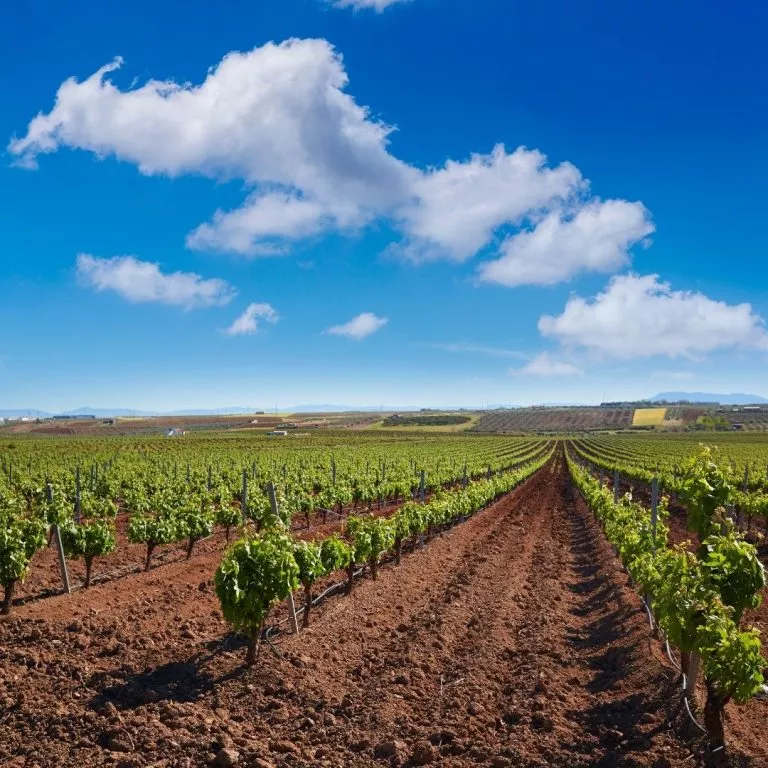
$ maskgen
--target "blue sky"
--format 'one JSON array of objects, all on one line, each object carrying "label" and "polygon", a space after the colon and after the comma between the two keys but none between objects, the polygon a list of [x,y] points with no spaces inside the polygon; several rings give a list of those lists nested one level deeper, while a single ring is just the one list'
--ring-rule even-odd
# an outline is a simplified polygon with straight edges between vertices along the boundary
[{"label": "blue sky", "polygon": [[116,4],[31,0],[8,9],[0,33],[0,55],[5,71],[0,129],[6,140],[0,171],[0,218],[3,234],[0,319],[0,408],[66,409],[84,405],[163,409],[309,403],[466,405],[633,398],[673,389],[766,394],[768,285],[763,228],[768,146],[765,140],[768,10],[759,4],[570,2],[549,0],[350,0],[344,8],[322,0],[155,3]]}]

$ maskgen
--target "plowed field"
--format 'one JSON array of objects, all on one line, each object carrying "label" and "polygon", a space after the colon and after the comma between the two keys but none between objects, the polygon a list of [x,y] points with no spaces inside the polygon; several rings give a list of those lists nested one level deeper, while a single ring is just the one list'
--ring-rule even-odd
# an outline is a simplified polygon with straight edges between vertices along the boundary
[{"label": "plowed field", "polygon": [[[702,766],[698,736],[679,706],[679,684],[659,645],[652,639],[639,602],[581,500],[571,491],[562,459],[558,458],[513,492],[463,524],[404,557],[401,567],[382,567],[377,581],[361,580],[350,597],[333,597],[313,611],[313,625],[298,636],[281,636],[263,650],[257,669],[243,669],[244,647],[222,620],[211,580],[221,553],[211,552],[65,596],[27,603],[0,624],[0,766],[162,766],[353,767],[390,765],[611,767]],[[767,739],[743,724],[742,713],[732,710],[727,717],[733,765],[768,766]]]}]

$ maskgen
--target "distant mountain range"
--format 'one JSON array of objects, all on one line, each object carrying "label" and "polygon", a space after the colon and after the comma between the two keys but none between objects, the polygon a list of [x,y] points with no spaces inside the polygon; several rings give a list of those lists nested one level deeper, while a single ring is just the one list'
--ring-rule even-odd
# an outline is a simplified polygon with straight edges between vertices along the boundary
[{"label": "distant mountain range", "polygon": [[[96,408],[85,406],[80,408],[55,413],[31,408],[27,409],[0,409],[0,418],[50,418],[55,415],[62,416],[90,415],[98,418],[167,416],[248,415],[260,412],[270,414],[273,409],[236,406],[214,409],[186,409],[170,411],[150,411],[121,408]],[[337,404],[303,404],[294,406],[281,406],[279,410],[283,413],[362,412],[395,411],[417,411],[421,406],[356,406]]]},{"label": "distant mountain range", "polygon": [[700,392],[667,392],[658,394],[649,399],[653,402],[665,401],[669,402],[686,401],[693,403],[716,403],[728,405],[768,404],[768,399],[752,394],[735,393],[729,394],[706,393]]},{"label": "distant mountain range", "polygon": [[391,408],[385,405],[367,406],[355,406],[340,404],[300,404],[300,405],[281,407],[281,411],[293,413],[315,413],[338,412],[351,412],[349,411],[361,412],[395,410],[418,410],[418,407],[401,407]]},{"label": "distant mountain range", "polygon": [[[259,412],[270,414],[273,409],[237,406],[214,409],[186,409],[170,411],[149,411],[120,408],[94,408],[85,406],[60,413],[55,413],[33,409],[0,409],[0,418],[50,418],[55,415],[71,416],[82,415],[90,415],[100,418],[128,417],[181,416],[247,415]],[[757,395],[740,393],[726,394],[695,392],[662,392],[650,398],[645,402],[672,402],[687,401],[693,403],[718,403],[727,405],[768,404],[768,399]],[[409,405],[385,405],[355,406],[340,404],[318,403],[279,407],[281,413],[399,412],[419,411],[423,406]],[[491,404],[484,406],[448,406],[431,409],[441,411],[510,409],[520,407],[512,405]],[[572,407],[586,404],[580,403],[543,403],[538,406],[559,407]]]},{"label": "distant mountain range", "polygon": [[425,409],[436,411],[457,411],[462,410],[469,411],[504,408],[512,408],[517,407],[512,405],[460,406],[450,406],[431,407],[420,405],[375,405],[355,406],[339,404],[301,404],[301,405],[281,407],[281,411],[293,413],[357,412],[413,412]]},{"label": "distant mountain range", "polygon": [[216,409],[192,409],[167,412],[134,410],[122,408],[92,408],[88,406],[67,411],[54,413],[33,409],[0,409],[0,418],[19,418],[23,417],[40,418],[50,418],[55,415],[64,416],[90,415],[99,418],[128,417],[175,416],[198,415],[230,415],[251,414],[261,409],[241,407],[235,407]]},{"label": "distant mountain range", "polygon": [[46,412],[33,409],[0,409],[0,418],[20,418],[24,417],[39,418],[49,418],[52,414]]},{"label": "distant mountain range", "polygon": [[[55,415],[62,416],[90,415],[98,418],[171,416],[248,415],[260,412],[267,414],[274,413],[272,408],[264,408],[236,406],[214,409],[186,409],[170,411],[150,411],[121,408],[96,408],[85,406],[84,407],[56,413],[33,409],[0,409],[0,418],[19,418],[23,417],[40,418],[50,418]],[[278,407],[280,413],[320,413],[367,412],[402,412],[419,411],[424,406],[412,405],[374,405],[358,406],[339,404],[318,403]],[[445,411],[474,410],[517,407],[509,405],[490,405],[488,406],[448,406],[431,409]]]}]

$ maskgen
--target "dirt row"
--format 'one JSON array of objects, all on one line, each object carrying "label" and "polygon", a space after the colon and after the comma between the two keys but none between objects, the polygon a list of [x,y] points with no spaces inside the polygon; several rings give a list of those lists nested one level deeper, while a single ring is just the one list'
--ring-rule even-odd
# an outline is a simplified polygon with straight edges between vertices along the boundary
[{"label": "dirt row", "polygon": [[[768,738],[765,734],[765,724],[768,717],[768,702],[753,700],[748,705],[741,707],[732,706],[726,717],[726,728],[747,753],[756,752],[761,755],[768,747]],[[668,541],[671,546],[681,545],[694,552],[699,544],[698,535],[688,530],[686,508],[674,499],[669,506],[669,516],[667,520],[669,531]],[[763,655],[768,657],[768,648],[765,641],[768,636],[768,587],[763,592],[762,601],[759,608],[745,612],[744,626],[753,626],[760,632],[763,639]],[[637,501],[650,505],[650,489],[646,484],[634,482],[622,477],[619,488],[621,493],[630,492]],[[764,565],[768,566],[768,548],[764,541],[757,541],[758,554]],[[764,757],[764,762],[734,762],[739,765],[768,765],[768,757]],[[613,477],[606,473],[602,480],[609,488],[613,488]],[[765,672],[768,681],[768,659]],[[703,701],[703,694],[700,690],[699,697]]]},{"label": "dirt row", "polygon": [[[274,651],[265,647],[257,669],[243,669],[244,645],[223,622],[210,581],[220,555],[212,553],[75,594],[27,604],[0,625],[0,766],[118,766],[122,768],[241,765],[268,768],[395,766],[611,766],[701,766],[700,745],[680,710],[675,675],[651,635],[638,601],[585,506],[570,487],[561,456],[499,502],[380,573],[378,581],[362,580],[351,596],[334,598],[315,609],[313,626],[299,635],[278,638]],[[753,722],[733,709],[728,722],[734,766],[768,766],[768,750]]]}]

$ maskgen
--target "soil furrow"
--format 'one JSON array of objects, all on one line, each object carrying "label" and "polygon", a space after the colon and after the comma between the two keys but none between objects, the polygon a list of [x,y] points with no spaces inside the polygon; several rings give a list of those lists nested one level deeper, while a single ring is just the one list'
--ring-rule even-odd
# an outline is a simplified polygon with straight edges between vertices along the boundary
[{"label": "soil furrow", "polygon": [[[658,768],[701,765],[699,744],[680,713],[676,679],[649,630],[638,600],[587,508],[571,489],[561,454],[545,468],[488,509],[404,557],[401,567],[382,567],[378,580],[363,579],[350,597],[333,598],[316,609],[310,629],[278,640],[279,657],[265,647],[257,669],[243,669],[244,644],[224,625],[209,581],[218,558],[214,553],[132,578],[75,595],[23,606],[0,629],[0,764],[14,766],[106,766],[176,768],[228,763],[263,768],[352,768],[411,765],[584,768],[588,766]],[[768,766],[766,747],[731,711],[733,766]]]}]

